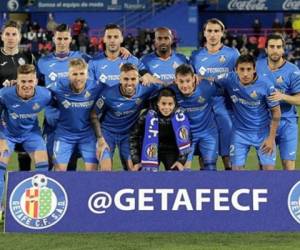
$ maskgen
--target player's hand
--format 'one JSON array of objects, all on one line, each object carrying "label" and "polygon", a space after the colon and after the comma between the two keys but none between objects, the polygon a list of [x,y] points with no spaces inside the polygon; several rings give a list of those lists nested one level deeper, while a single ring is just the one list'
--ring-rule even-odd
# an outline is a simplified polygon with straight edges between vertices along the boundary
[{"label": "player's hand", "polygon": [[270,137],[267,137],[263,142],[261,146],[260,147],[260,148],[264,154],[268,154],[271,155],[274,149],[274,146],[275,142],[274,138]]},{"label": "player's hand", "polygon": [[5,152],[6,154],[9,150],[7,143],[5,139],[0,139],[0,158],[4,158]]},{"label": "player's hand", "polygon": [[134,164],[132,168],[131,167],[130,171],[139,171],[141,169],[141,165],[139,162],[138,164]]},{"label": "player's hand", "polygon": [[17,82],[17,80],[10,80],[6,79],[2,84],[4,87],[9,87],[15,85]]},{"label": "player's hand", "polygon": [[182,171],[185,169],[184,167],[180,162],[176,161],[171,167],[171,169],[175,170]]},{"label": "player's hand", "polygon": [[276,90],[275,92],[271,93],[271,95],[267,98],[271,101],[280,101],[284,100],[285,94],[281,93],[280,91]]},{"label": "player's hand", "polygon": [[163,84],[163,80],[162,82],[159,78],[155,77],[152,75],[148,73],[144,74],[141,78],[140,76],[140,83],[141,81],[142,85],[147,86],[151,85],[153,83],[158,83]]},{"label": "player's hand", "polygon": [[109,152],[110,149],[104,138],[105,137],[102,137],[97,140],[97,145],[96,156],[99,161],[102,159],[102,156],[106,148]]},{"label": "player's hand", "polygon": [[130,51],[125,48],[126,47],[121,47],[120,49],[120,53],[122,58],[127,59],[130,55],[131,57],[131,55]]}]

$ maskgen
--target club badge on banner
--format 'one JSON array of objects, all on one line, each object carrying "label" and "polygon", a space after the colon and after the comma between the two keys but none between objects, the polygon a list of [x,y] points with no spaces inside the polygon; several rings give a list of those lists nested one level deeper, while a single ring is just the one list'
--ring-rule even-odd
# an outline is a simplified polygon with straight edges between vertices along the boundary
[{"label": "club badge on banner", "polygon": [[122,172],[106,173],[96,172],[92,173],[82,172],[58,173],[53,172],[45,173],[38,173],[8,172],[5,227],[5,232],[132,232],[213,232],[294,231],[300,231],[300,172],[286,172],[282,171],[264,172],[255,171],[235,172],[213,172],[167,172],[153,173],[149,172],[137,173]]}]

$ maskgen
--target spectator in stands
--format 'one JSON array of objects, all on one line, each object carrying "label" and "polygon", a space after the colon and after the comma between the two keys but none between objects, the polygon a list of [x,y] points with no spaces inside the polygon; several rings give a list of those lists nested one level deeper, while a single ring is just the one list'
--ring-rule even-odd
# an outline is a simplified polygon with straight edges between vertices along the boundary
[{"label": "spectator in stands", "polygon": [[46,26],[47,30],[52,32],[53,34],[58,24],[56,23],[52,14],[53,13],[49,13],[48,18],[47,24]]},{"label": "spectator in stands", "polygon": [[253,31],[254,35],[258,37],[260,35],[261,31],[261,24],[259,19],[257,18],[255,18],[253,23],[252,26]]},{"label": "spectator in stands", "polygon": [[277,33],[275,32],[281,33],[283,31],[283,27],[281,22],[280,22],[279,18],[275,18],[272,25],[273,32]]}]

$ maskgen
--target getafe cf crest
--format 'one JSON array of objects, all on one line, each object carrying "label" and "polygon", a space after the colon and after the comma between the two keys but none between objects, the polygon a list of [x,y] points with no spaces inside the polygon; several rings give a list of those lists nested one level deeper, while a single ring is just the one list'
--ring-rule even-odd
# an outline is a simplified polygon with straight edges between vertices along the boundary
[{"label": "getafe cf crest", "polygon": [[251,91],[253,92],[249,95],[253,98],[256,98],[257,96],[257,95],[256,91]]},{"label": "getafe cf crest", "polygon": [[175,69],[180,65],[176,62],[174,62],[172,66],[173,68],[174,69]]},{"label": "getafe cf crest", "polygon": [[289,212],[296,222],[300,224],[300,181],[298,181],[291,189],[288,196],[288,204]]},{"label": "getafe cf crest", "polygon": [[18,59],[18,64],[20,65],[24,65],[26,63],[24,59],[22,57]]},{"label": "getafe cf crest", "polygon": [[282,76],[280,76],[276,78],[276,83],[280,84],[284,82],[284,80]]},{"label": "getafe cf crest", "polygon": [[37,103],[35,103],[32,108],[34,110],[38,110],[40,107],[41,106]]},{"label": "getafe cf crest", "polygon": [[198,99],[199,104],[200,103],[203,103],[207,100],[203,97],[201,95]]},{"label": "getafe cf crest", "polygon": [[158,155],[158,151],[157,144],[151,144],[147,146],[146,151],[146,155],[149,160],[156,159],[157,159]]},{"label": "getafe cf crest", "polygon": [[219,62],[222,63],[223,63],[227,60],[226,59],[224,55],[221,55],[219,58]]},{"label": "getafe cf crest", "polygon": [[67,209],[68,203],[68,198],[63,186],[53,179],[41,174],[38,174],[30,178],[26,179],[17,185],[10,196],[9,207],[11,213],[14,219],[22,226],[32,229],[41,229],[48,228],[52,226],[62,219]]},{"label": "getafe cf crest", "polygon": [[86,92],[84,96],[85,98],[89,98],[91,95],[88,90],[87,92],[86,90]]},{"label": "getafe cf crest", "polygon": [[178,132],[179,138],[184,141],[188,139],[189,136],[188,131],[186,127],[180,127],[179,131]]}]

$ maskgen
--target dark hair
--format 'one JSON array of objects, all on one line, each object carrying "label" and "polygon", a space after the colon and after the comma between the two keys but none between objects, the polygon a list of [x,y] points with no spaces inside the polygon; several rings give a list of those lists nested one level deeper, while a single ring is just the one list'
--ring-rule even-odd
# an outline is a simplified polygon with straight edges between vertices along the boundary
[{"label": "dark hair", "polygon": [[177,74],[185,75],[192,74],[190,75],[194,76],[194,71],[191,65],[187,64],[182,64],[176,68],[175,72],[175,76],[179,75]]},{"label": "dark hair", "polygon": [[267,36],[266,45],[265,47],[268,47],[268,44],[270,40],[281,40],[284,48],[285,44],[285,41],[282,35],[278,34],[271,34]]},{"label": "dark hair", "polygon": [[69,32],[70,30],[69,26],[66,24],[62,24],[58,25],[55,29],[55,32]]},{"label": "dark hair", "polygon": [[169,32],[172,37],[173,37],[173,33],[172,32],[169,28],[165,27],[158,27],[154,29],[154,34],[155,34],[160,31],[164,31]]},{"label": "dark hair", "polygon": [[137,67],[135,67],[137,66],[131,63],[126,63],[122,65],[120,69],[121,72],[128,72],[132,70],[138,71]]},{"label": "dark hair", "polygon": [[[207,21],[203,24],[201,34],[201,46],[204,46],[206,42],[206,39],[204,35],[204,32],[206,28],[209,23],[212,24],[218,24],[221,28],[222,32],[226,31],[225,30],[225,26],[222,21],[216,18],[212,18],[207,20],[205,20]],[[223,42],[224,38],[223,36],[221,39],[221,42]]]},{"label": "dark hair", "polygon": [[10,20],[8,21],[4,24],[2,28],[2,33],[6,28],[13,27],[11,28],[15,28],[20,32],[21,32],[21,28],[19,24],[15,21],[14,20]]},{"label": "dark hair", "polygon": [[172,97],[174,100],[176,104],[176,95],[174,91],[172,89],[168,88],[162,88],[159,92],[157,98],[157,102],[159,102],[162,97]]},{"label": "dark hair", "polygon": [[240,55],[237,60],[235,66],[237,68],[239,64],[244,63],[251,63],[255,69],[255,65],[256,65],[254,57],[249,54],[245,54],[247,55]]},{"label": "dark hair", "polygon": [[112,24],[107,24],[104,29],[104,33],[106,30],[114,29],[118,29],[121,33],[123,33],[121,27],[119,25],[111,23]]},{"label": "dark hair", "polygon": [[206,28],[207,24],[211,23],[212,24],[218,24],[221,28],[222,31],[225,31],[225,26],[222,21],[216,18],[213,18],[209,19],[204,23],[203,28],[203,32]]}]

